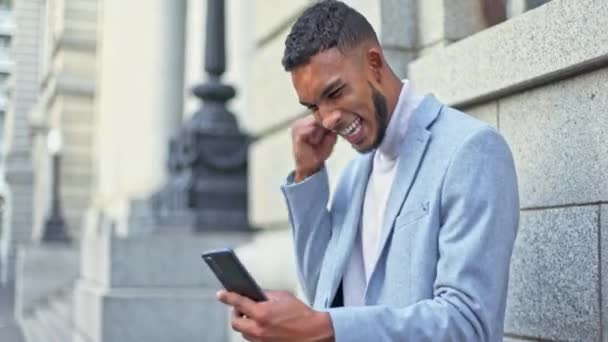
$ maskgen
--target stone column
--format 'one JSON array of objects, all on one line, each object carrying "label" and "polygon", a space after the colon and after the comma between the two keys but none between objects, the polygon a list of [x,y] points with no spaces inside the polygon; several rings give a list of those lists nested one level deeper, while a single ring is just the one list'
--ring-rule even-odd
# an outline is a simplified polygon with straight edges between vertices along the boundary
[{"label": "stone column", "polygon": [[386,57],[394,72],[399,76],[403,78],[407,76],[407,65],[416,58],[418,26],[417,19],[417,7],[416,0],[381,0],[381,34],[380,38]]},{"label": "stone column", "polygon": [[127,234],[125,222],[128,214],[130,198],[144,198],[159,187],[166,175],[166,163],[169,137],[175,133],[181,120],[183,92],[185,1],[147,0],[124,1],[120,0],[103,0],[102,5],[102,14],[98,39],[99,58],[97,119],[98,125],[96,136],[98,151],[96,172],[98,176],[96,204],[114,221],[118,222],[117,229],[122,234]]},{"label": "stone column", "polygon": [[7,211],[3,219],[3,234],[0,247],[2,266],[1,282],[13,281],[14,277],[15,258],[17,245],[31,241],[32,236],[33,184],[33,177],[29,120],[29,113],[36,101],[38,94],[40,78],[39,70],[40,60],[40,51],[39,47],[41,28],[41,11],[43,0],[31,0],[29,1],[15,1],[14,6],[14,11],[16,27],[12,49],[15,65],[13,77],[12,97],[6,120],[5,178],[9,188],[6,205]]}]

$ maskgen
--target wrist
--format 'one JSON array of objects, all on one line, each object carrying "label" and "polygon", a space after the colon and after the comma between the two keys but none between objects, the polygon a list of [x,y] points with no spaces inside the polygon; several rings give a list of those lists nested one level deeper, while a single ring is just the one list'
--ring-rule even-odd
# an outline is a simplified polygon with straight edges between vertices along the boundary
[{"label": "wrist", "polygon": [[334,342],[334,334],[333,327],[329,313],[325,312],[315,312],[312,318],[311,330],[313,333],[314,338],[313,341],[322,342]]},{"label": "wrist", "polygon": [[313,175],[318,172],[321,168],[319,167],[320,168],[312,169],[306,169],[296,168],[294,176],[294,180],[297,184],[298,183]]}]

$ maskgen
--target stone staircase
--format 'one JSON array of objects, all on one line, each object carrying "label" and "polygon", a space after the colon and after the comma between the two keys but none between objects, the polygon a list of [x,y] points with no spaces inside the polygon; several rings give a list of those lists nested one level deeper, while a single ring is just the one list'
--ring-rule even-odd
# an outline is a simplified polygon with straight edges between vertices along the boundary
[{"label": "stone staircase", "polygon": [[20,325],[24,336],[25,342],[69,342],[73,340],[74,334],[72,315],[72,306],[73,302],[72,289],[68,291],[62,291],[42,301],[31,310],[26,313],[21,320]]},{"label": "stone staircase", "polygon": [[0,341],[5,342],[23,342],[21,330],[14,318],[14,307],[13,303],[14,291],[13,287],[0,285]]}]

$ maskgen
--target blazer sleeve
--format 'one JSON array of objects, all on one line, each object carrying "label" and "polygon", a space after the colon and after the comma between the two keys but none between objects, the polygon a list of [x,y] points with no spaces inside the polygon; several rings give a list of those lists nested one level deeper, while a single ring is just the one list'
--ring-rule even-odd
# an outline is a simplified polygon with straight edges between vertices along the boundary
[{"label": "blazer sleeve", "polygon": [[329,185],[328,176],[325,166],[320,171],[298,183],[293,182],[293,171],[289,176],[286,184],[281,187],[287,204],[290,225],[291,225],[295,248],[298,275],[304,291],[310,303],[314,302],[314,298],[324,255],[331,236],[332,219],[328,210],[329,192]]},{"label": "blazer sleeve", "polygon": [[441,224],[438,239],[439,255],[433,297],[402,308],[379,306],[328,309],[332,321],[336,341],[362,342],[373,341],[502,341],[510,260],[519,220],[518,188],[512,155],[504,139],[494,130],[488,127],[477,131],[470,135],[456,151],[445,173],[441,196]]}]

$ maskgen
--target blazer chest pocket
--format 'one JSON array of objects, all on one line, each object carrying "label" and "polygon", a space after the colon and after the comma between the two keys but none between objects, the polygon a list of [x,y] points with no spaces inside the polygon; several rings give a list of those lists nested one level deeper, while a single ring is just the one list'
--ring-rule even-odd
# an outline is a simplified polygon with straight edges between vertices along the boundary
[{"label": "blazer chest pocket", "polygon": [[403,212],[398,215],[395,220],[395,229],[400,229],[420,220],[425,217],[429,214],[429,202],[415,204],[413,208],[408,208]]}]

